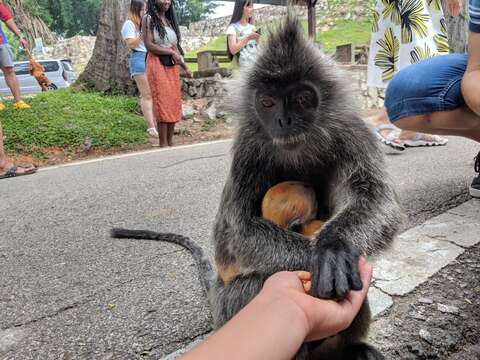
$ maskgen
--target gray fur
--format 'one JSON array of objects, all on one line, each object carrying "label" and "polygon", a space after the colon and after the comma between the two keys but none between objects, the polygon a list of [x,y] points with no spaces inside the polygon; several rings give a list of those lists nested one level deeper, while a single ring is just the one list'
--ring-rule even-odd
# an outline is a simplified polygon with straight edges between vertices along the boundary
[{"label": "gray fur", "polygon": [[[220,327],[246,305],[261,289],[265,280],[275,272],[287,270],[305,270],[312,273],[312,295],[324,298],[343,298],[350,289],[362,288],[357,266],[359,256],[373,254],[389,246],[403,219],[394,191],[388,180],[383,157],[376,140],[360,117],[333,62],[305,39],[296,19],[289,16],[279,29],[272,33],[254,65],[248,69],[233,87],[237,92],[231,113],[236,115],[237,127],[234,139],[232,165],[223,192],[215,222],[213,238],[216,264],[223,268],[233,265],[239,268],[239,275],[226,285],[219,277],[211,284],[212,267],[201,248],[182,235],[114,230],[112,236],[150,239],[177,243],[191,250],[198,263],[202,284],[209,294],[216,328]],[[261,218],[261,202],[268,189],[281,182],[296,180],[311,184],[317,193],[318,219],[329,219],[313,241]],[[282,94],[291,84],[302,84],[315,89],[319,102],[308,115],[292,115],[295,119],[292,136],[280,137],[271,136],[255,104],[259,91]],[[384,357],[372,347],[361,342],[368,330],[371,315],[366,301],[351,326],[332,340],[304,344],[297,355],[296,359],[323,359],[380,360]]]},{"label": "gray fur", "polygon": [[[236,114],[237,128],[234,139],[232,165],[223,192],[214,229],[215,260],[222,266],[237,264],[242,275],[226,286],[218,280],[212,290],[215,327],[221,326],[243,307],[260,290],[264,280],[274,273],[283,270],[304,270],[312,272],[312,294],[325,298],[342,298],[352,289],[358,289],[362,287],[357,268],[358,257],[362,254],[369,255],[388,247],[400,226],[403,218],[394,192],[388,180],[383,157],[376,140],[359,115],[333,63],[304,38],[296,19],[289,16],[283,25],[272,34],[256,62],[234,86],[238,91],[232,114]],[[263,196],[271,186],[286,180],[302,181],[313,185],[317,193],[319,206],[319,217],[329,219],[318,235],[314,244],[302,236],[279,227],[261,218],[260,207]],[[315,88],[320,102],[309,119],[295,119],[294,138],[272,138],[256,105],[256,97],[265,91],[275,96],[294,83],[305,83]],[[347,354],[350,348],[359,353],[355,358],[380,359],[381,355],[359,341],[366,335],[369,319],[368,307],[366,303],[352,328],[347,331],[336,354]],[[285,146],[290,142],[300,144],[293,148]]]}]

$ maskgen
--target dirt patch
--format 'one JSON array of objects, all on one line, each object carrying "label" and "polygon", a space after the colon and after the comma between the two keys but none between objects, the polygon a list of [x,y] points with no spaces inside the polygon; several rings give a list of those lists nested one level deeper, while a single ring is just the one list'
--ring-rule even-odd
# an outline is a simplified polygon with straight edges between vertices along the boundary
[{"label": "dirt patch", "polygon": [[387,359],[406,359],[410,360],[427,359],[476,360],[480,359],[480,244],[464,253],[455,261],[443,269],[409,295],[395,299],[395,304],[388,314],[374,323],[372,327],[377,334],[372,340],[382,351]]}]

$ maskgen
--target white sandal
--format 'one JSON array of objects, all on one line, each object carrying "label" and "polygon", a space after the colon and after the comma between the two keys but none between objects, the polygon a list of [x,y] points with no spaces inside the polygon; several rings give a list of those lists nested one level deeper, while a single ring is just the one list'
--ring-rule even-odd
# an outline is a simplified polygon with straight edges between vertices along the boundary
[{"label": "white sandal", "polygon": [[153,128],[148,128],[147,131],[150,136],[154,137],[158,137],[159,135],[156,128],[152,127]]}]

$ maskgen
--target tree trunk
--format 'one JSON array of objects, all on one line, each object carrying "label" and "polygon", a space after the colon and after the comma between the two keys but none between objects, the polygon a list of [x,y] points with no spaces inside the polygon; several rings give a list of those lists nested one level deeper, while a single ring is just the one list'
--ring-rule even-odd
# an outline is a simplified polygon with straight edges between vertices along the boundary
[{"label": "tree trunk", "polygon": [[104,0],[103,6],[100,14],[98,31],[93,54],[85,70],[79,77],[78,83],[92,89],[105,92],[111,92],[132,95],[136,93],[136,86],[130,76],[128,66],[128,55],[129,51],[125,43],[121,37],[121,29],[126,17],[130,0]]},{"label": "tree trunk", "polygon": [[35,38],[42,38],[44,44],[50,45],[55,43],[56,39],[54,35],[50,30],[46,24],[38,17],[33,14],[28,13],[25,9],[21,3],[21,0],[2,0],[5,4],[13,14],[15,22],[20,29],[26,36],[32,45]]},{"label": "tree trunk", "polygon": [[462,0],[462,10],[460,15],[456,17],[452,17],[448,12],[448,8],[445,0],[442,0],[442,3],[447,24],[447,31],[449,39],[449,45],[451,53],[462,53],[466,52],[467,47],[468,31],[468,0]]}]

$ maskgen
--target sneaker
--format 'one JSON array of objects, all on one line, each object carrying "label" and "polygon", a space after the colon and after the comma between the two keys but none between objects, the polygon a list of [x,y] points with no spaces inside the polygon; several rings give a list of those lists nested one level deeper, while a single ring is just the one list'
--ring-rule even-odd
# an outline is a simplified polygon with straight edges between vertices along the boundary
[{"label": "sneaker", "polygon": [[5,110],[6,106],[2,103],[0,103],[0,111],[1,111]]},{"label": "sneaker", "polygon": [[475,172],[479,174],[474,178],[470,187],[470,194],[471,196],[476,198],[480,198],[480,152],[479,152],[475,159],[475,163],[474,168]]},{"label": "sneaker", "polygon": [[19,101],[14,104],[14,108],[17,109],[22,110],[26,109],[30,109],[31,107],[22,100]]}]

